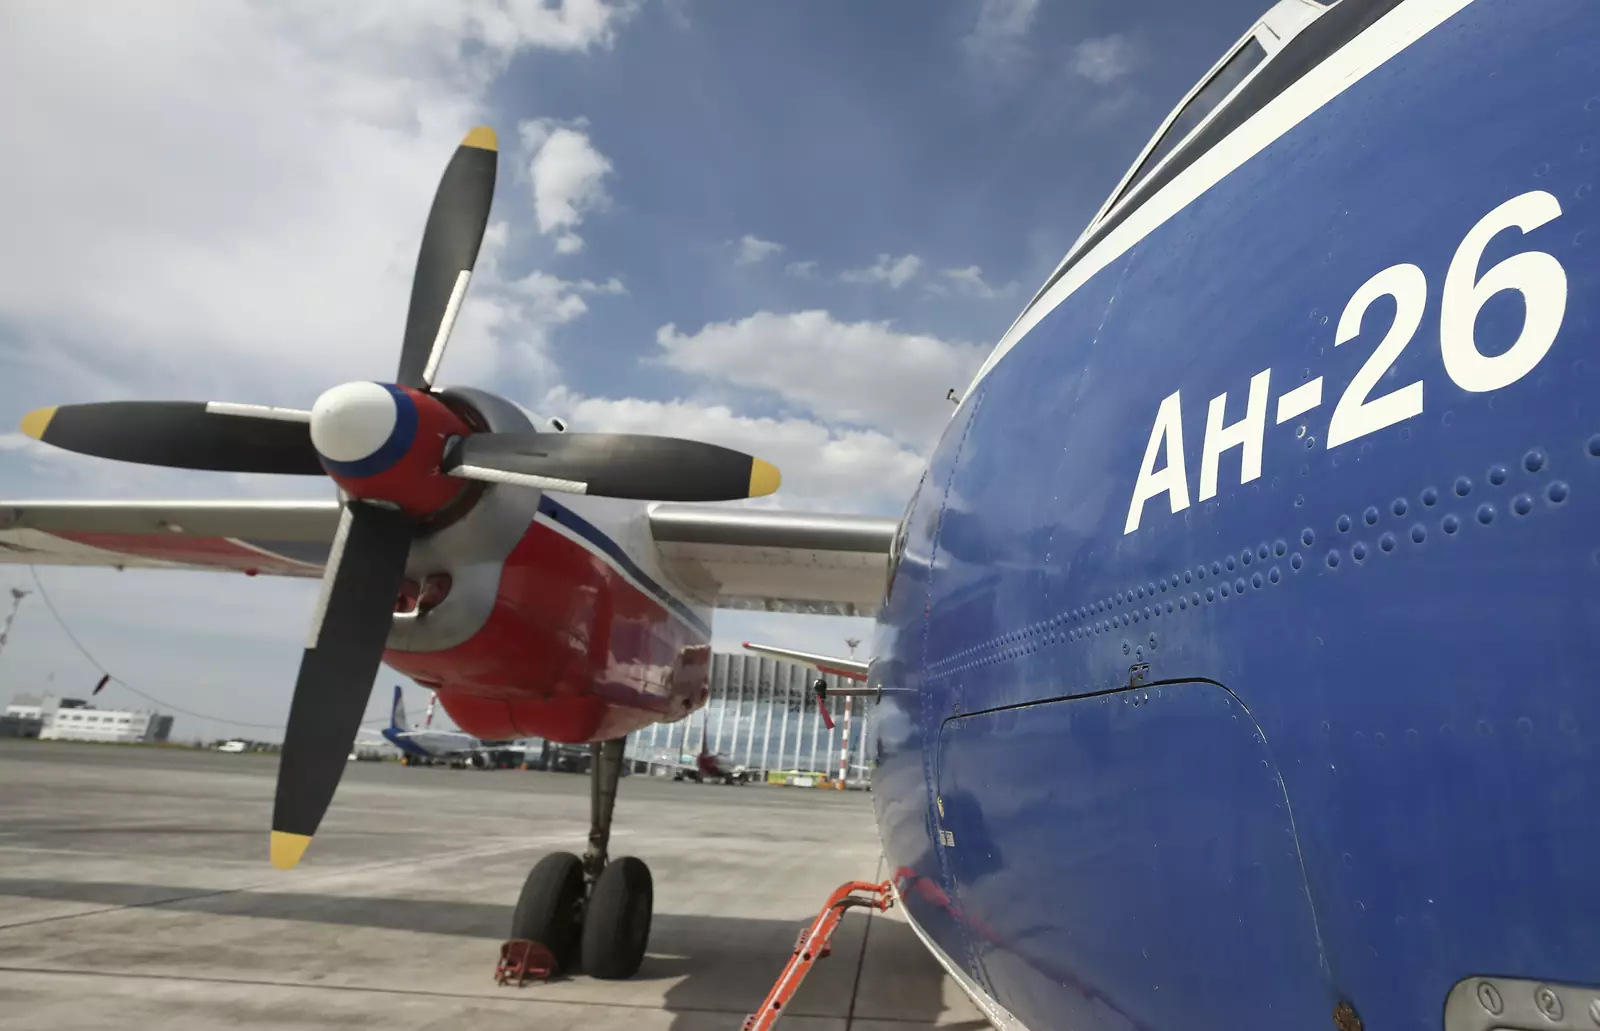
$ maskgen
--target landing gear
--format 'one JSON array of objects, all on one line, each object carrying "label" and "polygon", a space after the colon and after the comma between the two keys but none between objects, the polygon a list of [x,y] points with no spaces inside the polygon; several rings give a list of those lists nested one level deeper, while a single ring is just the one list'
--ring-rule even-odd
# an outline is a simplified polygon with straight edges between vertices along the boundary
[{"label": "landing gear", "polygon": [[625,979],[638,971],[647,947],[653,907],[653,884],[647,865],[634,856],[608,861],[608,844],[625,741],[618,739],[591,745],[591,823],[587,848],[582,858],[568,853],[547,854],[529,873],[513,916],[511,938],[535,941],[554,954],[558,972],[569,972],[580,958],[586,973],[601,979]]},{"label": "landing gear", "polygon": [[653,888],[649,868],[636,857],[622,857],[606,867],[598,879],[590,896],[581,942],[583,968],[592,976],[604,979],[625,979],[638,971],[644,957],[652,918]]},{"label": "landing gear", "polygon": [[510,936],[512,940],[529,940],[544,946],[555,957],[557,972],[568,970],[577,958],[583,917],[585,886],[581,861],[571,853],[555,853],[543,857],[529,873],[514,911]]}]

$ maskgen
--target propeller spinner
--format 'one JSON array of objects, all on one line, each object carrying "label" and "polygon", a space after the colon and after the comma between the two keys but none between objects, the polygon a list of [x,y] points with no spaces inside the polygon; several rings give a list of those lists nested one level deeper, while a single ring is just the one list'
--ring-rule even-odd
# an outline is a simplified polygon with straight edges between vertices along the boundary
[{"label": "propeller spinner", "polygon": [[494,130],[479,126],[466,135],[443,173],[422,238],[395,383],[355,382],[330,388],[307,411],[221,402],[111,402],[40,409],[22,419],[24,434],[71,451],[136,463],[198,470],[331,476],[348,495],[328,561],[294,692],[279,769],[270,850],[273,865],[286,870],[297,865],[326,811],[344,771],[385,647],[411,543],[422,519],[450,504],[469,479],[640,500],[719,501],[770,494],[781,482],[776,467],[741,452],[689,440],[622,434],[476,433],[430,391],[472,274],[491,208],[498,154]]}]

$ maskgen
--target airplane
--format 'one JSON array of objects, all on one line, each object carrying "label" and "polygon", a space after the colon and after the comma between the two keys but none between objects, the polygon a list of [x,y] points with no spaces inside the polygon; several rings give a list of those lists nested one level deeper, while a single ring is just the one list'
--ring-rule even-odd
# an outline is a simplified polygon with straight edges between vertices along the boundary
[{"label": "airplane", "polygon": [[726,768],[721,762],[727,757],[709,751],[707,736],[709,729],[703,725],[700,749],[691,762],[670,762],[653,764],[661,765],[673,770],[673,781],[693,780],[697,783],[719,782],[725,785],[743,785],[748,779],[746,768],[741,764]]},{"label": "airplane", "polygon": [[378,731],[382,738],[396,747],[407,760],[458,762],[465,763],[499,750],[491,743],[485,743],[472,735],[457,731],[430,730],[432,704],[423,728],[407,727],[401,686],[396,685],[391,710],[390,725]]},{"label": "airplane", "polygon": [[548,854],[532,869],[517,903],[510,935],[545,945],[561,970],[581,966],[597,978],[626,978],[637,971],[647,944],[654,895],[649,868],[637,857],[610,858],[608,844],[626,734],[654,723],[678,721],[707,703],[711,618],[715,606],[865,615],[879,600],[893,520],[701,505],[772,494],[780,484],[778,469],[751,455],[690,440],[645,435],[578,433],[485,390],[435,387],[435,376],[470,280],[490,210],[498,161],[496,133],[482,126],[467,133],[444,171],[423,233],[395,381],[334,385],[306,411],[233,402],[134,401],[65,405],[26,415],[22,432],[49,445],[110,459],[186,469],[330,477],[339,494],[327,501],[0,502],[0,562],[219,570],[322,579],[284,736],[270,837],[270,861],[283,870],[299,864],[338,786],[382,661],[430,689],[463,732],[482,741],[531,737],[592,747],[592,819],[586,852]]},{"label": "airplane", "polygon": [[[873,804],[897,899],[911,929],[996,1027],[1093,1031],[1305,1028],[1578,1029],[1599,1014],[1600,695],[1592,683],[1600,641],[1600,407],[1596,407],[1600,145],[1600,10],[1578,0],[1280,0],[1184,95],[962,393],[900,520],[856,520],[662,500],[617,523],[634,565],[702,622],[716,606],[861,612],[877,618],[863,685],[873,710]],[[427,476],[409,464],[382,492],[351,478],[348,505],[9,505],[4,541],[45,561],[168,561],[355,580],[325,549],[340,511],[361,512]],[[390,664],[432,683],[462,727],[488,722],[476,699],[501,689],[527,720],[613,755],[614,733],[703,704],[703,656],[650,689],[617,690],[598,661],[562,680],[563,725],[528,677],[539,666],[506,621],[424,639],[406,614],[378,620],[388,581],[364,610]],[[447,525],[410,542],[412,580],[449,568],[455,591],[431,583],[438,613],[494,610],[493,576],[509,598],[548,568],[572,507],[537,515],[556,488],[501,478],[461,518],[515,531],[468,557]],[[308,835],[333,788],[307,761],[346,744],[331,701],[300,703],[282,765],[291,833]],[[119,443],[91,439],[77,416],[29,424],[44,441],[150,460],[121,415]],[[544,609],[595,654],[624,646],[596,603]],[[517,926],[552,897],[578,904],[584,886],[530,876]],[[320,685],[359,714],[375,657]],[[527,432],[528,419],[475,393],[440,394],[498,414],[477,433]],[[519,473],[601,483],[601,464],[517,467]],[[596,831],[608,829],[615,778],[595,776]],[[619,897],[596,888],[585,909],[609,933]],[[333,642],[355,636],[355,607],[329,606]]]}]

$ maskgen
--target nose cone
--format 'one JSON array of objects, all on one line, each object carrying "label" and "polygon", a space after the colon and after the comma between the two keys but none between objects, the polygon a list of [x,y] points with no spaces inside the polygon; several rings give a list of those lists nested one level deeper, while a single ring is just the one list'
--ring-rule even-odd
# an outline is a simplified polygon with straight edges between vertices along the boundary
[{"label": "nose cone", "polygon": [[315,448],[331,471],[354,477],[371,476],[383,471],[405,454],[415,436],[417,415],[414,403],[399,388],[371,382],[354,382],[337,386],[323,393],[312,406],[310,435]]}]

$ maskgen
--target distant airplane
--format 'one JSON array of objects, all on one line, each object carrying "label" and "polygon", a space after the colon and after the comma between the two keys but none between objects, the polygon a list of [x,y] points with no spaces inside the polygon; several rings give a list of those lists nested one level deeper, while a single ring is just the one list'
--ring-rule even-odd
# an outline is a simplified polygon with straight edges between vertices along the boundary
[{"label": "distant airplane", "polygon": [[431,761],[468,761],[492,749],[473,735],[462,732],[411,728],[406,723],[402,687],[396,685],[392,704],[390,725],[381,731],[381,735],[406,756]]},{"label": "distant airplane", "polygon": [[678,761],[652,764],[665,767],[674,771],[673,777],[675,781],[692,780],[698,783],[714,782],[729,785],[742,785],[748,781],[747,769],[742,763],[731,767],[723,765],[724,756],[710,752],[708,745],[707,727],[703,725],[700,749],[691,762]]},{"label": "distant airplane", "polygon": [[676,439],[570,434],[490,394],[430,387],[473,263],[493,188],[493,134],[475,129],[450,165],[425,234],[397,383],[335,386],[307,412],[228,404],[96,403],[34,412],[24,431],[68,449],[163,466],[330,475],[345,493],[339,502],[28,502],[0,506],[0,560],[216,568],[324,578],[282,754],[272,853],[284,867],[297,862],[331,799],[381,657],[427,686],[468,733],[596,743],[593,847],[545,858],[529,876],[511,927],[603,978],[633,974],[647,943],[652,886],[644,864],[605,852],[625,733],[704,706],[713,607],[878,615],[872,662],[851,668],[872,700],[873,799],[885,855],[910,928],[997,1027],[1094,1031],[1575,1029],[1600,1011],[1600,689],[1600,195],[1600,6],[1575,0],[1284,0],[1271,8],[1178,103],[957,402],[900,521],[636,501],[711,502],[771,492],[777,472],[752,457]]}]

